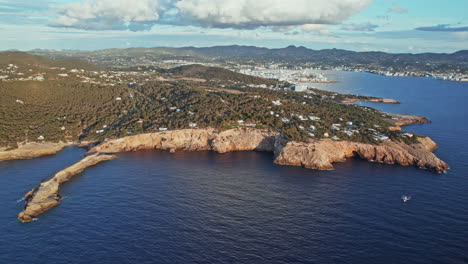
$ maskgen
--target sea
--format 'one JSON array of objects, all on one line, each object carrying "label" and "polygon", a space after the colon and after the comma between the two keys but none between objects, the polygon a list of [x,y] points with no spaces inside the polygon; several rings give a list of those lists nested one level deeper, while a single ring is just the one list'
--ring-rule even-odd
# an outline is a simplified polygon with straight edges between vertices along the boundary
[{"label": "sea", "polygon": [[[119,158],[90,168],[62,186],[61,194],[64,198],[61,204],[29,223],[22,223],[15,218],[24,206],[23,196],[43,179],[81,159],[84,149],[69,147],[56,155],[29,160],[0,162],[0,264],[33,263],[37,264],[110,263],[322,263],[419,263],[423,264],[468,263],[468,83],[442,81],[426,78],[390,77],[358,72],[323,71],[326,77],[338,83],[315,84],[317,88],[338,92],[390,98],[402,101],[398,105],[367,103],[360,104],[395,113],[422,115],[429,118],[433,123],[404,127],[408,131],[429,136],[441,146],[434,153],[452,167],[446,174],[440,174],[416,168],[381,164],[352,159],[336,164],[334,171],[319,171],[273,164],[273,154],[258,152],[237,152],[233,153],[144,151],[120,154]],[[409,195],[413,198],[407,203],[402,202],[401,195]]]}]

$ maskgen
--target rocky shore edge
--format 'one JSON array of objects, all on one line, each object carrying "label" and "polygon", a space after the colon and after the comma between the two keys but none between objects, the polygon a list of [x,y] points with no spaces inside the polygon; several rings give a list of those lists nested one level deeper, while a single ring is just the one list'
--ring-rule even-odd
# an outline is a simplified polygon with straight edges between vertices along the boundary
[{"label": "rocky shore edge", "polygon": [[[267,129],[260,129],[243,127],[220,131],[212,128],[200,129],[188,129],[142,134],[115,139],[102,142],[83,142],[77,146],[89,148],[86,156],[80,161],[45,180],[24,196],[26,203],[24,210],[17,216],[20,221],[29,222],[39,215],[60,203],[61,198],[59,192],[61,183],[68,181],[73,176],[98,163],[116,158],[113,154],[132,151],[158,149],[172,151],[214,151],[220,153],[225,153],[235,151],[262,151],[274,153],[274,162],[281,165],[302,166],[309,169],[326,170],[333,170],[333,163],[353,157],[358,157],[367,161],[408,166],[414,166],[440,173],[445,172],[450,166],[431,153],[439,146],[428,137],[417,137],[418,142],[410,145],[400,142],[388,141],[378,144],[374,144],[345,141],[337,141],[329,139],[313,140],[306,142],[286,141],[279,132]],[[398,130],[400,125],[431,122],[424,117],[405,115],[397,115],[398,119],[393,119],[393,124]],[[67,145],[63,143],[45,152],[41,146],[35,154],[57,152]],[[20,157],[32,157],[31,153]],[[19,157],[12,155],[8,157]],[[12,151],[3,151],[8,153]]]},{"label": "rocky shore edge", "polygon": [[397,164],[407,166],[411,165],[441,173],[450,167],[432,153],[437,147],[436,143],[427,137],[418,137],[418,143],[409,145],[402,142],[387,141],[380,144],[374,144],[345,141],[337,141],[329,139],[313,140],[306,142],[286,142],[279,132],[266,129],[244,128],[237,128],[223,131],[218,133],[215,129],[209,129],[190,129],[135,135],[104,142],[90,149],[87,154],[100,153],[112,154],[131,151],[158,149],[174,152],[179,150],[188,151],[201,151],[208,150],[223,153],[234,151],[260,151],[273,152],[276,164],[302,166],[312,169],[325,170],[333,169],[333,163],[348,158],[356,156],[365,160],[390,164]]},{"label": "rocky shore edge", "polygon": [[43,156],[52,155],[57,153],[67,146],[71,145],[71,143],[57,142],[59,143],[47,142],[29,142],[25,143],[19,143],[18,148],[10,150],[4,150],[0,151],[0,161],[18,160],[35,158]]},{"label": "rocky shore edge", "polygon": [[361,101],[378,103],[395,104],[400,104],[400,102],[396,100],[392,99],[382,98],[367,98],[369,99],[361,98],[346,98],[340,102],[348,104],[353,103],[355,103]]}]

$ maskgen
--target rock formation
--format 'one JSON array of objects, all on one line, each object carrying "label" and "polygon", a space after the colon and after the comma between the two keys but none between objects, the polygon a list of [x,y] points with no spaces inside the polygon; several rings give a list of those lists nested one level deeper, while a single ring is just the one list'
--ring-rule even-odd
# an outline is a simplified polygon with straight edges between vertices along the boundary
[{"label": "rock formation", "polygon": [[91,149],[89,153],[115,153],[145,149],[188,150],[194,151],[203,150],[211,150],[221,153],[233,151],[247,151],[251,150],[275,152],[275,163],[286,165],[295,165],[313,169],[327,170],[333,168],[333,163],[350,157],[357,156],[366,160],[380,162],[389,164],[412,165],[441,173],[448,169],[448,165],[436,157],[432,152],[438,146],[429,138],[418,138],[419,143],[410,145],[400,142],[387,141],[378,145],[346,141],[336,141],[327,139],[311,141],[307,143],[301,142],[284,142],[278,132],[267,130],[260,130],[252,128],[237,128],[216,133],[214,129],[192,129],[146,134],[126,137],[106,142]]},{"label": "rock formation", "polygon": [[410,145],[400,142],[387,141],[378,145],[345,141],[336,141],[329,139],[318,140],[307,142],[286,142],[278,132],[251,128],[239,128],[222,131],[218,133],[215,129],[190,129],[135,135],[108,141],[94,147],[88,151],[89,155],[77,163],[57,173],[51,178],[44,181],[37,187],[25,195],[26,203],[24,211],[19,214],[18,219],[24,222],[32,221],[34,217],[53,207],[59,203],[61,198],[59,194],[60,184],[68,180],[74,175],[81,172],[86,168],[106,160],[113,160],[116,156],[106,154],[150,149],[160,149],[172,151],[180,150],[197,151],[210,150],[222,153],[233,151],[260,151],[275,152],[275,163],[285,165],[303,166],[311,169],[328,170],[333,169],[333,163],[350,157],[357,156],[366,160],[390,164],[411,165],[441,173],[450,168],[447,164],[436,157],[432,152],[437,147],[436,143],[429,138],[418,137],[418,143]]},{"label": "rock formation", "polygon": [[274,151],[275,136],[279,133],[268,130],[264,130],[248,128],[238,128],[224,131],[217,133],[213,128],[208,129],[188,129],[138,135],[121,138],[105,142],[91,149],[90,153],[98,152],[105,153],[117,153],[130,151],[147,149],[180,150],[196,151],[207,150],[213,150],[221,153],[225,153],[231,151],[245,151],[249,150],[268,151]]},{"label": "rock formation", "polygon": [[379,145],[366,144],[346,141],[320,140],[309,143],[293,142],[288,142],[284,147],[279,143],[275,149],[275,163],[286,165],[290,165],[303,166],[307,168],[323,170],[327,170],[334,169],[332,163],[345,160],[347,158],[357,156],[365,160],[379,162],[389,164],[397,164],[406,166],[413,165],[420,168],[429,169],[441,173],[448,169],[448,165],[436,157],[432,152],[437,146],[430,138],[418,138],[419,143],[410,145],[399,142],[385,142]]},{"label": "rock formation", "polygon": [[29,142],[31,143],[19,144],[17,149],[2,151],[0,151],[0,161],[13,160],[25,159],[29,159],[38,157],[42,156],[55,154],[63,149],[67,144],[62,142],[56,143],[48,143],[50,142],[43,143]]},{"label": "rock formation", "polygon": [[95,154],[86,157],[73,165],[57,173],[51,178],[44,181],[24,196],[26,203],[24,210],[18,215],[18,219],[24,222],[29,222],[39,215],[60,203],[61,197],[59,193],[61,183],[68,181],[75,175],[83,171],[87,168],[104,161],[113,159],[117,157],[113,155],[105,155]]},{"label": "rock formation", "polygon": [[412,115],[399,114],[389,113],[383,113],[386,115],[391,117],[395,126],[400,126],[398,127],[411,125],[415,124],[419,124],[430,123],[432,122],[427,118],[422,116]]}]

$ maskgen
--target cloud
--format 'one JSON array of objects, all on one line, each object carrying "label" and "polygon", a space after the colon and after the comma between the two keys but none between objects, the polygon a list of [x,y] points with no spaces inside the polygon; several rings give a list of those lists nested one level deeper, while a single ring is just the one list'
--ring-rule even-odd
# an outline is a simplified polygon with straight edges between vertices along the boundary
[{"label": "cloud", "polygon": [[210,28],[223,28],[252,29],[260,27],[277,27],[300,26],[308,24],[339,24],[351,16],[361,11],[371,4],[373,0],[237,0],[84,0],[62,5],[57,12],[57,16],[49,25],[57,27],[69,27],[90,30],[148,30],[155,24],[192,25]]},{"label": "cloud", "polygon": [[318,24],[305,24],[300,27],[302,31],[308,33],[313,32],[317,33],[321,35],[330,35],[331,33],[329,30],[322,25]]},{"label": "cloud", "polygon": [[166,10],[170,0],[86,0],[83,2],[75,2],[61,6],[58,12],[58,17],[49,25],[59,27],[69,27],[90,30],[121,30],[126,29],[134,31],[146,30],[152,27],[160,18],[162,12]]},{"label": "cloud", "polygon": [[271,28],[273,32],[287,32],[295,30],[298,27],[294,26],[276,26]]},{"label": "cloud", "polygon": [[393,8],[389,8],[387,11],[387,13],[395,13],[400,14],[407,13],[408,11],[408,9],[406,8],[397,7]]},{"label": "cloud", "polygon": [[375,31],[375,29],[379,26],[374,24],[368,23],[362,23],[358,24],[354,23],[349,23],[351,24],[345,24],[340,28],[347,31],[357,31],[370,32]]},{"label": "cloud", "polygon": [[419,27],[414,30],[427,31],[446,32],[468,32],[468,26],[462,27],[452,27],[448,24],[440,24],[435,26]]},{"label": "cloud", "polygon": [[361,11],[373,2],[370,0],[290,0],[286,1],[282,0],[180,0],[175,3],[175,7],[179,9],[179,14],[182,18],[187,19],[206,27],[231,28],[256,28],[262,26],[285,26],[311,24],[338,24],[355,14]]}]

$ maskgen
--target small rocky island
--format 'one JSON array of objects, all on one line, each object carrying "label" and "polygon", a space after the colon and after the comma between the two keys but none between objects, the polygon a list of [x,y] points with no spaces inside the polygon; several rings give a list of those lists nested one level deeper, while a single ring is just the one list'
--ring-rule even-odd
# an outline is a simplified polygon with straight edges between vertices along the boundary
[{"label": "small rocky island", "polygon": [[26,159],[55,154],[68,145],[77,145],[88,148],[88,153],[81,161],[49,177],[25,195],[26,205],[18,217],[22,221],[26,222],[60,203],[60,185],[90,166],[116,158],[115,153],[152,149],[159,149],[171,151],[214,151],[220,153],[235,151],[264,151],[274,153],[274,162],[278,164],[300,166],[311,169],[328,170],[333,169],[333,163],[352,157],[389,164],[409,165],[442,173],[450,167],[431,152],[438,147],[430,138],[403,131],[401,126],[431,122],[424,117],[386,113],[372,108],[349,104],[358,101],[365,101],[385,103],[400,103],[394,100],[356,95],[346,95],[313,89],[302,92],[293,91],[288,83],[240,74],[222,68],[191,65],[167,69],[141,68],[110,70],[79,61],[58,61],[18,52],[0,53],[0,70],[8,72],[9,78],[0,81],[0,112],[3,121],[0,125],[0,160]]}]

